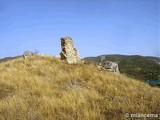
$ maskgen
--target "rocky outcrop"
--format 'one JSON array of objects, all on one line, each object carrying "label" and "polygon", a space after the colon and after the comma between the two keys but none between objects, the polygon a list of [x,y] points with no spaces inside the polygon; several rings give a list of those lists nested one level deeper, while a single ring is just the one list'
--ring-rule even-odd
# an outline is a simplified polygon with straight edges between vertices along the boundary
[{"label": "rocky outcrop", "polygon": [[73,41],[71,37],[64,37],[62,38],[61,39],[61,44],[62,50],[60,54],[60,56],[62,60],[66,60],[68,64],[75,64],[79,62],[80,60],[80,56],[78,52],[73,43]]},{"label": "rocky outcrop", "polygon": [[103,61],[103,62],[98,65],[103,69],[105,69],[109,71],[110,72],[120,73],[119,72],[118,64],[115,62],[107,61]]},{"label": "rocky outcrop", "polygon": [[25,51],[23,54],[23,58],[26,59],[31,57],[32,55],[33,57],[33,53],[29,51]]}]

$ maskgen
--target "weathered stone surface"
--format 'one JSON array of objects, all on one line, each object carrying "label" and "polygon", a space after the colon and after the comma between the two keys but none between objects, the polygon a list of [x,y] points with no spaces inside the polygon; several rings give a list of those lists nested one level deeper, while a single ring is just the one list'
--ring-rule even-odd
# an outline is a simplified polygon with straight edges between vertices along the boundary
[{"label": "weathered stone surface", "polygon": [[104,69],[105,69],[109,71],[110,72],[120,73],[119,72],[118,64],[115,62],[107,61],[103,61],[103,62],[99,64],[103,70]]},{"label": "weathered stone surface", "polygon": [[78,52],[73,43],[73,39],[72,41],[71,37],[63,37],[62,39],[61,37],[61,42],[62,52],[60,54],[62,60],[66,60],[67,62],[67,63],[71,64],[75,64],[79,62],[80,60],[80,56]]}]

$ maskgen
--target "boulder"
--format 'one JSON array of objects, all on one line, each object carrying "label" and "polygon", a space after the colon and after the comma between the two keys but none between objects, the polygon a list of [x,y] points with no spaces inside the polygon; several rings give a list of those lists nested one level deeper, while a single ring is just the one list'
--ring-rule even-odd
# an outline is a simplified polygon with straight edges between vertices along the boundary
[{"label": "boulder", "polygon": [[60,54],[60,58],[63,60],[66,60],[68,64],[77,64],[80,60],[80,56],[78,52],[73,43],[73,41],[71,37],[65,37],[61,38],[61,44],[62,50]]},{"label": "boulder", "polygon": [[23,54],[23,58],[26,59],[31,57],[32,55],[33,57],[33,53],[29,51],[25,51]]},{"label": "boulder", "polygon": [[110,72],[120,73],[119,72],[118,64],[115,62],[108,61],[104,61],[100,64],[99,65],[103,68],[101,69],[105,69],[109,71]]}]

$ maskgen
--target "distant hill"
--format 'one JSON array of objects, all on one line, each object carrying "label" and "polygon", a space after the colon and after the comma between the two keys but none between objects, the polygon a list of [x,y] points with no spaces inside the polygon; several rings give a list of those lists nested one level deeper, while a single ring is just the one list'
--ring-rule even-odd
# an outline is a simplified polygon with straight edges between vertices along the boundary
[{"label": "distant hill", "polygon": [[14,57],[7,57],[0,59],[0,64],[2,62],[6,62],[10,60],[11,60],[22,57],[23,56],[18,56]]},{"label": "distant hill", "polygon": [[97,63],[101,62],[102,59],[111,61],[116,62],[119,64],[119,69],[122,74],[126,74],[126,75],[131,77],[134,78],[142,80],[150,80],[148,79],[160,80],[160,58],[156,57],[144,56],[134,55],[128,56],[130,55],[119,55],[115,54],[117,55],[103,55],[95,57],[88,57],[83,59],[85,60],[92,61]]}]

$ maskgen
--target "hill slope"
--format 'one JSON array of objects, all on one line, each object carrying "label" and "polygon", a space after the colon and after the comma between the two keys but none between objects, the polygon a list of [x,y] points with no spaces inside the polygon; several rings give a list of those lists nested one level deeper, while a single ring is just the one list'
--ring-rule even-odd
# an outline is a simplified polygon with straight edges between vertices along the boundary
[{"label": "hill slope", "polygon": [[84,59],[86,60],[93,61],[98,63],[101,62],[101,58],[104,58],[104,60],[108,60],[110,61],[117,62],[119,65],[119,69],[122,74],[125,74],[133,78],[143,80],[147,80],[151,79],[160,80],[160,58],[154,57],[147,57],[135,55],[130,56],[124,55],[100,55],[102,56],[92,57],[88,57]]},{"label": "hill slope", "polygon": [[73,119],[78,120],[98,120],[96,119],[105,120],[109,120],[113,119],[118,120],[125,119],[125,113],[160,113],[160,88],[155,88],[143,83],[126,77],[122,75],[118,76],[107,72],[106,71],[102,71],[92,64],[84,64],[80,63],[77,65],[68,65],[67,63],[56,58],[40,56],[34,56],[29,59],[18,58],[10,61],[0,63],[0,120],[52,120],[56,119],[71,120]]}]

